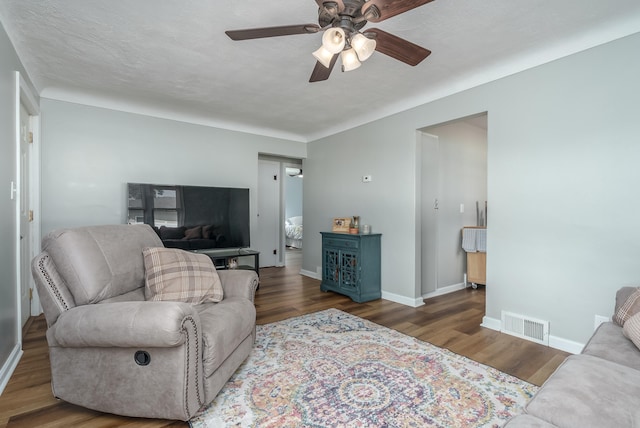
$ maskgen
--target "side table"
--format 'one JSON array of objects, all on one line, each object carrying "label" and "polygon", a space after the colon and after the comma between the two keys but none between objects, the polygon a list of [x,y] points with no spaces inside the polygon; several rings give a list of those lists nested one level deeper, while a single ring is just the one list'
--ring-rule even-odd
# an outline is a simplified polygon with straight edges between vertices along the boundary
[{"label": "side table", "polygon": [[245,269],[254,270],[259,275],[259,251],[246,248],[215,248],[211,249],[204,249],[192,250],[193,252],[207,255],[213,262],[215,267],[220,270],[229,269],[229,261],[235,258],[240,258],[253,257],[253,264],[251,265],[242,264],[238,263],[237,269]]}]

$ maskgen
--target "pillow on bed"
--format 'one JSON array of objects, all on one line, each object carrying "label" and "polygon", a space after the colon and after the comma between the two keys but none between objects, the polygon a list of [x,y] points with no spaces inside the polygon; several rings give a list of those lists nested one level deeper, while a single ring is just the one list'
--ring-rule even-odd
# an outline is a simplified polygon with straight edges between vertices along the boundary
[{"label": "pillow on bed", "polygon": [[303,217],[301,216],[295,216],[290,218],[286,220],[291,224],[295,226],[302,225],[303,223]]},{"label": "pillow on bed", "polygon": [[223,298],[223,291],[220,279],[213,263],[207,255],[194,253],[178,249],[158,247],[148,247],[143,249],[143,253],[145,269],[145,298],[149,301],[176,301],[197,304],[208,302],[220,302]]}]

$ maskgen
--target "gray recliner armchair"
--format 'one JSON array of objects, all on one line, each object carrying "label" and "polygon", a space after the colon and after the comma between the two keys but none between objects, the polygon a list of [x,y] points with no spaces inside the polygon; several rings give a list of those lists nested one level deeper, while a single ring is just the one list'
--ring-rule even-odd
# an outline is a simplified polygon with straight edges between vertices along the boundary
[{"label": "gray recliner armchair", "polygon": [[256,313],[253,301],[258,279],[255,272],[247,270],[218,271],[225,297],[218,303],[204,303],[196,305],[181,302],[145,300],[145,272],[142,249],[146,247],[162,247],[162,243],[152,228],[146,225],[112,225],[64,229],[52,232],[43,239],[43,251],[32,261],[32,271],[48,325],[46,336],[49,346],[53,395],[71,403],[100,411],[129,416],[188,420],[204,406],[212,401],[227,381],[249,354],[254,344]]}]

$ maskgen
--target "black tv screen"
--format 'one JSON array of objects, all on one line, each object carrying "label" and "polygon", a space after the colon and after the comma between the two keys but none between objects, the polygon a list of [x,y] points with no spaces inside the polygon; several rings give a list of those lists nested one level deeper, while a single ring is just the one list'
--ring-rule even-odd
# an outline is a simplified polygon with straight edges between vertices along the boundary
[{"label": "black tv screen", "polygon": [[250,247],[250,239],[249,188],[212,187],[180,185],[164,185],[140,183],[128,183],[128,224],[145,223],[153,226],[166,247],[189,249]]}]

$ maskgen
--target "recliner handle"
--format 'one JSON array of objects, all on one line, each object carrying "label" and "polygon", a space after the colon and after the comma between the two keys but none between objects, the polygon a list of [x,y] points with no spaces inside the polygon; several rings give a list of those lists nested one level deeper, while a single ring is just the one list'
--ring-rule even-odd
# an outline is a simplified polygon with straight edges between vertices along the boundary
[{"label": "recliner handle", "polygon": [[151,360],[150,354],[146,351],[138,350],[134,355],[134,360],[138,365],[143,366],[149,365]]}]

